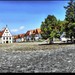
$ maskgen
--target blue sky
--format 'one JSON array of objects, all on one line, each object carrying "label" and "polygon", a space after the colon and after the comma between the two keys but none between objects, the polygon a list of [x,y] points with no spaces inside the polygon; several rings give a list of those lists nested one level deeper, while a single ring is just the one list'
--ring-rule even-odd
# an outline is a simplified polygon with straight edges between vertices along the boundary
[{"label": "blue sky", "polygon": [[55,15],[57,19],[64,20],[65,16],[65,11],[64,6],[67,6],[68,1],[0,1],[0,29],[1,29],[7,25],[8,25],[8,27],[13,35],[14,34],[26,33],[26,31],[38,28],[40,28],[41,24],[42,20],[43,22],[45,18],[49,15]]}]

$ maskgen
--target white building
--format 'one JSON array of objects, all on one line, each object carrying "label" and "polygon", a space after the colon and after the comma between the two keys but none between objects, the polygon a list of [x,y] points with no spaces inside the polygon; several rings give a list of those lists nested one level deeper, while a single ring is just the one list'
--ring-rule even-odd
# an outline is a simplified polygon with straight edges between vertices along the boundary
[{"label": "white building", "polygon": [[0,30],[0,43],[12,43],[13,42],[12,35],[9,30],[7,26],[3,29],[2,30],[1,32]]},{"label": "white building", "polygon": [[38,40],[42,38],[41,35],[41,29],[39,27],[38,29],[30,30],[26,32],[26,40],[27,40],[31,41],[32,39],[32,38],[37,41]]},{"label": "white building", "polygon": [[40,33],[37,34],[36,33],[34,39],[35,37],[35,41],[36,40],[43,38],[42,37]]},{"label": "white building", "polygon": [[16,35],[13,35],[13,39],[14,41],[12,42],[24,42],[25,40],[25,34],[20,34]]}]

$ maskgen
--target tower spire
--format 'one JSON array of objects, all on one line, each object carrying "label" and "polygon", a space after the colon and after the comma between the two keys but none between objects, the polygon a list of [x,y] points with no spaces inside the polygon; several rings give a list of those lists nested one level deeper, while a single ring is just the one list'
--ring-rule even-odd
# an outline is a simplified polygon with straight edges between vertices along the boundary
[{"label": "tower spire", "polygon": [[7,29],[7,24],[6,27]]}]

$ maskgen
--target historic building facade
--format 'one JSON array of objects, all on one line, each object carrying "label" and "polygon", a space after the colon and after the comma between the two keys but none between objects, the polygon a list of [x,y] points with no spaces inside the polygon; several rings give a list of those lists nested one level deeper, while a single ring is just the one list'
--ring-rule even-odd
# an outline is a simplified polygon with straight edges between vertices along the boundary
[{"label": "historic building facade", "polygon": [[1,32],[0,30],[0,43],[13,43],[13,40],[12,35],[7,26],[3,29],[2,30]]}]

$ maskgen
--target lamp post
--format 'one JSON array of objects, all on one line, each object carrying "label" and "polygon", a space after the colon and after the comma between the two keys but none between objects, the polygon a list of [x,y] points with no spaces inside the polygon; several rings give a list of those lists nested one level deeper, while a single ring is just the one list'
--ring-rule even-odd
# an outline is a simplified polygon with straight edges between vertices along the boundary
[{"label": "lamp post", "polygon": [[7,29],[7,24],[6,27]]}]

